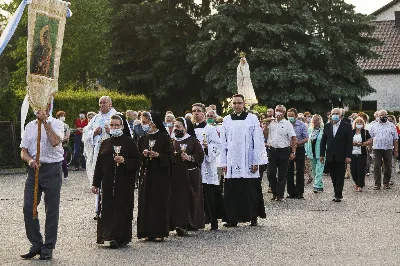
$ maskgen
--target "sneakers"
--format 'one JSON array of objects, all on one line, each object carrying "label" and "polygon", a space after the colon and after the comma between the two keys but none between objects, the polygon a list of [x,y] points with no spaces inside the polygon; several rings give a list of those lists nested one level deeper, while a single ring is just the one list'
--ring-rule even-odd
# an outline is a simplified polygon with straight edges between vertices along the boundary
[{"label": "sneakers", "polygon": [[362,188],[360,187],[358,187],[356,191],[358,192],[362,192]]}]

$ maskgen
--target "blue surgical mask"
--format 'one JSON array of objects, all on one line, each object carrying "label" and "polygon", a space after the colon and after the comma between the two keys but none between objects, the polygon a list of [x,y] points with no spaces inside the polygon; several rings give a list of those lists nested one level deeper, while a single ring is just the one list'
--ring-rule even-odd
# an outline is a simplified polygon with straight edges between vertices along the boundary
[{"label": "blue surgical mask", "polygon": [[288,121],[292,123],[295,122],[296,118],[295,120],[295,117],[288,117]]},{"label": "blue surgical mask", "polygon": [[115,137],[121,136],[123,133],[122,129],[120,128],[116,129],[110,129],[110,134]]},{"label": "blue surgical mask", "polygon": [[148,125],[142,125],[142,130],[143,128],[144,132],[148,132],[150,128],[150,126]]},{"label": "blue surgical mask", "polygon": [[339,121],[340,117],[339,119],[339,115],[332,115],[332,120],[336,122]]},{"label": "blue surgical mask", "polygon": [[167,121],[166,126],[169,128],[173,127],[173,123],[172,122],[168,122]]}]

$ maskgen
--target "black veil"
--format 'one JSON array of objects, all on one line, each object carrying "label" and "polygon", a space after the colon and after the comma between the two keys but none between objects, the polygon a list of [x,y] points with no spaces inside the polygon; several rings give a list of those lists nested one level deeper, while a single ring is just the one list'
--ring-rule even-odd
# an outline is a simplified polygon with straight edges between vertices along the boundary
[{"label": "black veil", "polygon": [[162,114],[158,112],[152,111],[151,113],[150,111],[151,117],[151,119],[153,123],[154,123],[156,127],[160,132],[168,135],[168,133],[165,127],[164,128],[163,120],[164,118]]},{"label": "black veil", "polygon": [[[176,120],[181,122],[186,127],[187,133],[193,137],[197,138],[196,137],[196,136],[193,124],[190,119],[185,118],[181,117],[177,118]],[[184,122],[185,120],[186,122],[186,123]]]}]

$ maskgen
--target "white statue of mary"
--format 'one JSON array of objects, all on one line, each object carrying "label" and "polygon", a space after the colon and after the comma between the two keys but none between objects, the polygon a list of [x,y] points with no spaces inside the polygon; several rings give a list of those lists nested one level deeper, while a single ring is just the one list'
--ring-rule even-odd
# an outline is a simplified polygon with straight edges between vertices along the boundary
[{"label": "white statue of mary", "polygon": [[250,106],[254,105],[258,103],[258,101],[255,94],[251,80],[249,66],[245,57],[245,53],[241,52],[240,55],[241,59],[239,64],[237,68],[237,81],[238,93],[243,95],[244,96],[246,105],[250,105]]}]

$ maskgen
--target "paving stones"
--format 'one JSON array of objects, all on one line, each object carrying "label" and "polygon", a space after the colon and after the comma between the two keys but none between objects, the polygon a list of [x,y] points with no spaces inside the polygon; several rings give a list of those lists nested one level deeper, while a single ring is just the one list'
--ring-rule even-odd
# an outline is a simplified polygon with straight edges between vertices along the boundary
[{"label": "paving stones", "polygon": [[[94,197],[89,188],[87,179],[84,172],[71,172],[69,180],[63,183],[61,199],[58,243],[53,255],[52,265],[204,265],[374,265],[400,265],[400,256],[398,252],[400,244],[399,226],[400,222],[400,203],[399,188],[395,185],[392,190],[373,191],[373,177],[366,179],[367,186],[362,194],[354,191],[351,179],[345,181],[344,200],[340,203],[332,202],[332,187],[329,177],[324,178],[325,192],[314,194],[311,185],[306,185],[305,200],[287,199],[283,202],[270,202],[271,194],[264,193],[268,219],[259,220],[259,226],[255,227],[239,224],[238,228],[229,229],[225,228],[212,232],[207,230],[191,233],[189,237],[178,238],[174,232],[162,243],[147,242],[134,238],[133,243],[119,250],[113,250],[96,244],[96,223],[93,219],[94,213]],[[24,261],[19,258],[20,254],[28,251],[29,245],[25,235],[22,208],[23,203],[24,175],[0,175],[0,235],[3,239],[0,250],[0,265],[44,265],[40,260]],[[44,228],[44,207],[42,202],[39,207],[39,216],[42,232]],[[267,182],[263,181],[264,191],[267,192]],[[400,185],[400,180],[397,176],[393,180]],[[136,233],[136,220],[132,231]]]}]

